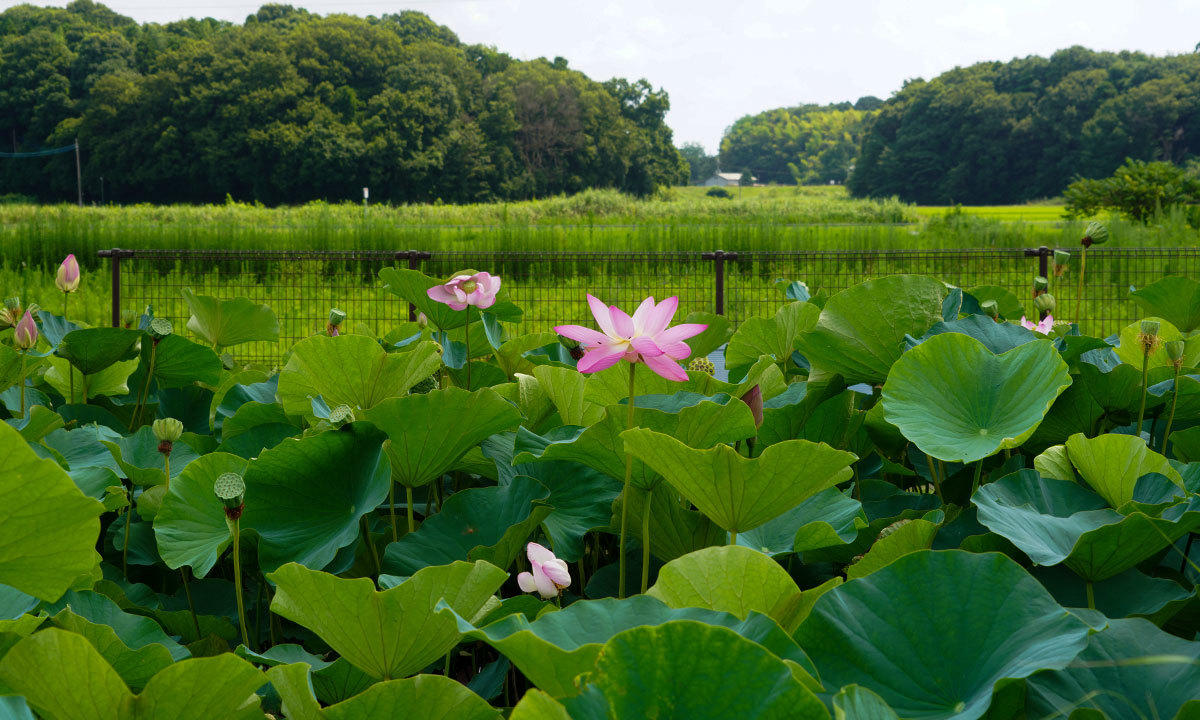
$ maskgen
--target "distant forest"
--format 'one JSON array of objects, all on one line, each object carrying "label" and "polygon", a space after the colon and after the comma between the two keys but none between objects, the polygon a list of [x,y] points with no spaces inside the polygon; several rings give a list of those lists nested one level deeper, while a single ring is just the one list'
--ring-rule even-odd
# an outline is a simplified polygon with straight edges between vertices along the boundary
[{"label": "distant forest", "polygon": [[[661,186],[686,183],[688,169],[663,119],[670,105],[667,93],[644,80],[597,82],[568,67],[567,59],[519,61],[491,47],[463,44],[451,30],[411,11],[377,17],[319,16],[285,5],[266,5],[240,25],[209,19],[192,19],[166,24],[140,24],[90,0],[75,0],[64,9],[20,5],[0,13],[0,152],[26,153],[80,142],[85,200],[128,202],[215,202],[226,197],[269,204],[360,199],[362,186],[370,186],[372,202],[474,202],[549,196],[599,187],[646,195]],[[36,159],[0,158],[0,195],[19,194],[49,201],[75,198],[75,157],[66,154]]]}]

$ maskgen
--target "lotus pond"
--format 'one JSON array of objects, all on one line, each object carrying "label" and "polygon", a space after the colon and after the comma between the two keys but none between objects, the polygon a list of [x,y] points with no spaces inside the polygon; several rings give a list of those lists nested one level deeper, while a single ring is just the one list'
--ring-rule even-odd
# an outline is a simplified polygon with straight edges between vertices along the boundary
[{"label": "lotus pond", "polygon": [[1072,323],[1006,316],[1011,297],[977,297],[928,276],[881,277],[827,297],[790,285],[774,317],[747,320],[734,332],[723,318],[650,298],[630,315],[593,298],[594,325],[528,335],[499,278],[472,270],[441,280],[403,269],[384,270],[382,282],[423,314],[378,337],[334,308],[325,332],[297,342],[277,368],[240,363],[239,345],[278,338],[279,319],[269,307],[184,291],[191,318],[180,328],[148,311],[130,328],[85,327],[70,318],[79,270],[64,262],[55,297],[9,299],[0,323],[0,603],[0,719],[445,718],[530,720],[811,718],[1200,719],[1200,550],[1192,546],[1200,513],[1200,282],[1168,276],[1134,294],[1147,318],[1106,339]]}]

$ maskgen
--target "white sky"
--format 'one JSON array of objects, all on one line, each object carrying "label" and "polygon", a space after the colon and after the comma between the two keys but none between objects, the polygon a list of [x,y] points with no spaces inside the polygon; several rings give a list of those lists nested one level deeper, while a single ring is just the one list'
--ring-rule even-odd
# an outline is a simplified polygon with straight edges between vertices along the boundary
[{"label": "white sky", "polygon": [[[743,115],[802,102],[832,103],[871,94],[887,99],[907,78],[932,77],[957,65],[1039,54],[1078,44],[1099,50],[1138,50],[1154,54],[1192,52],[1200,38],[1200,0],[996,0],[957,2],[922,0],[639,0],[410,0],[394,3],[359,0],[291,0],[291,4],[319,13],[379,14],[407,9],[420,10],[451,29],[465,42],[491,45],[520,59],[562,56],[574,67],[601,81],[612,77],[645,78],[670,92],[672,109],[668,118],[678,144],[694,140],[714,152],[725,128]],[[190,16],[209,16],[240,22],[262,3],[242,0],[112,0],[106,5],[137,20],[164,22]],[[19,3],[0,0],[0,10]]]}]

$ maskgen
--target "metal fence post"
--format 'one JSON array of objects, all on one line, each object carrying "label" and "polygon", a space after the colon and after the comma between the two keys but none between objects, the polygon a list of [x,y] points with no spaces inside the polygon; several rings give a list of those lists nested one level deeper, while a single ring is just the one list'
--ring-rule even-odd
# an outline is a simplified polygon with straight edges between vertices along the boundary
[{"label": "metal fence post", "polygon": [[1038,275],[1042,277],[1049,277],[1049,259],[1053,253],[1052,249],[1046,246],[1042,246],[1035,249],[1025,249],[1023,254],[1027,257],[1038,257]]},{"label": "metal fence post", "polygon": [[120,265],[122,250],[115,248],[110,250],[102,250],[97,252],[97,256],[102,258],[106,257],[111,259],[111,319],[112,327],[121,327],[121,269]]},{"label": "metal fence post", "polygon": [[711,253],[702,253],[702,259],[714,261],[714,313],[720,315],[725,315],[725,270],[724,266],[725,260],[737,260],[737,253],[727,253],[721,249]]},{"label": "metal fence post", "polygon": [[[431,258],[431,253],[422,251],[409,250],[396,252],[396,259],[407,259],[408,263],[408,269],[420,271],[420,260]],[[415,322],[417,318],[416,306],[409,302],[409,322]]]}]

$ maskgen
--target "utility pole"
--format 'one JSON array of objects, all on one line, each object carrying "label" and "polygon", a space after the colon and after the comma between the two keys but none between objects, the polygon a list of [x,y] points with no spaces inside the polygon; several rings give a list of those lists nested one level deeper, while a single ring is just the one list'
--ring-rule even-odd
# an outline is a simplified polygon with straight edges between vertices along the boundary
[{"label": "utility pole", "polygon": [[75,141],[76,169],[77,171],[77,194],[78,206],[82,208],[82,194],[81,171],[80,152],[78,139],[76,136]]}]

